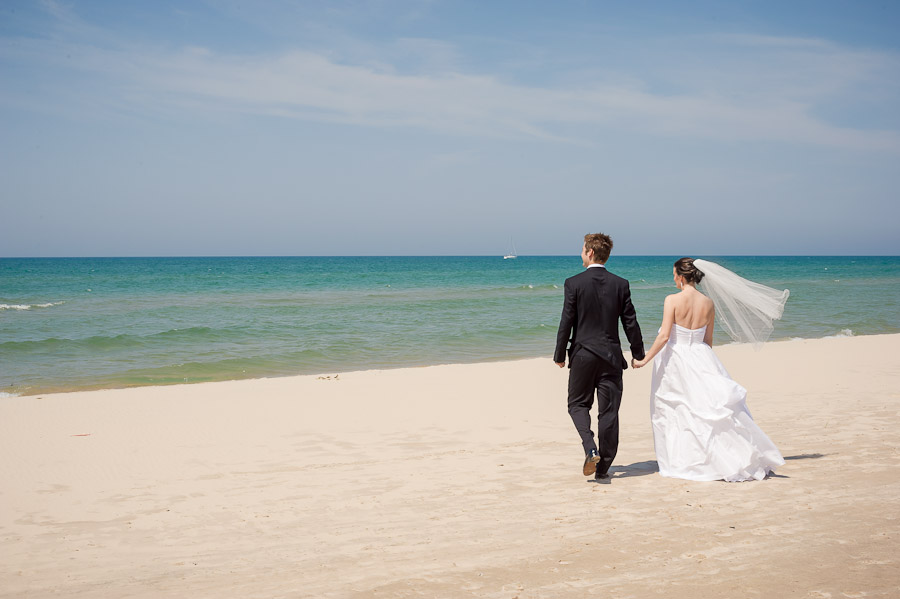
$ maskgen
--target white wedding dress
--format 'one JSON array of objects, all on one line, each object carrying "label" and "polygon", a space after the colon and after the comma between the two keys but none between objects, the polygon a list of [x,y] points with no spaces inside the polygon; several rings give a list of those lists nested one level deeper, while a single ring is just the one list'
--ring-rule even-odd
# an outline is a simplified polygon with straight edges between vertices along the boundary
[{"label": "white wedding dress", "polygon": [[784,459],[775,445],[754,422],[746,405],[746,390],[732,379],[711,348],[703,342],[706,327],[691,330],[674,324],[669,340],[654,362],[651,390],[651,421],[660,475],[698,481],[723,480],[733,482],[764,478],[777,467],[784,464]]}]

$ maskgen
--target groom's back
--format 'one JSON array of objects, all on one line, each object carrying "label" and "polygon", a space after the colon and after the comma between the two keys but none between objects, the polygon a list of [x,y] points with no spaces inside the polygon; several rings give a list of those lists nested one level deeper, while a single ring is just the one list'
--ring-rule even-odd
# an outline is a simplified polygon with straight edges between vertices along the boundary
[{"label": "groom's back", "polygon": [[[638,347],[643,348],[641,333],[631,301],[628,280],[608,272],[604,267],[591,267],[565,281],[566,302],[557,341],[557,356],[561,354],[567,341],[571,341],[570,357],[580,350],[586,350],[602,358],[617,368],[626,368],[627,364],[624,359],[619,338],[618,323],[620,318],[633,350]],[[571,326],[571,338],[567,328]]]},{"label": "groom's back", "polygon": [[621,314],[629,286],[626,280],[609,272],[604,268],[590,268],[567,280],[567,285],[571,281],[576,300],[576,322],[572,340],[580,342],[588,348],[592,337],[602,337],[619,345],[618,321]]}]

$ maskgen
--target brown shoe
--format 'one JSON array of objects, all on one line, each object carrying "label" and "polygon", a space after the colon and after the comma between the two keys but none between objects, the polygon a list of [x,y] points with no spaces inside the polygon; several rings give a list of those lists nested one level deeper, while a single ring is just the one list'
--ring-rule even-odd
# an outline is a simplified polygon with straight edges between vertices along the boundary
[{"label": "brown shoe", "polygon": [[588,476],[595,473],[597,465],[601,459],[597,451],[592,449],[586,456],[585,461],[583,467],[583,475]]}]

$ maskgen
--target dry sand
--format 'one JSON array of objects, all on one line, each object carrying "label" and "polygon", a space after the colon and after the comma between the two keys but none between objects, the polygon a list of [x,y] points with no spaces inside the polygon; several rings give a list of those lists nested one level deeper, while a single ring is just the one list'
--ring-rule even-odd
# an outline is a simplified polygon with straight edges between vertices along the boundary
[{"label": "dry sand", "polygon": [[771,343],[758,352],[744,345],[716,349],[732,376],[747,387],[753,416],[786,456],[787,464],[767,481],[732,484],[663,479],[656,471],[648,414],[649,368],[625,373],[621,442],[611,485],[592,484],[581,473],[581,447],[565,408],[566,372],[546,359],[311,376],[0,399],[0,597],[586,597],[899,597],[900,583],[900,334]]}]

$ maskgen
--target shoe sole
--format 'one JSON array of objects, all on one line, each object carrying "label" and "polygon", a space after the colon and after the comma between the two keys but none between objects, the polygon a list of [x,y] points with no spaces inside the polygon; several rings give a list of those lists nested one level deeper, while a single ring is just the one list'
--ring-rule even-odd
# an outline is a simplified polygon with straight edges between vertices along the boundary
[{"label": "shoe sole", "polygon": [[583,468],[583,473],[586,477],[592,474],[595,474],[596,470],[596,465],[600,462],[601,458],[598,456],[593,456],[586,461]]}]

